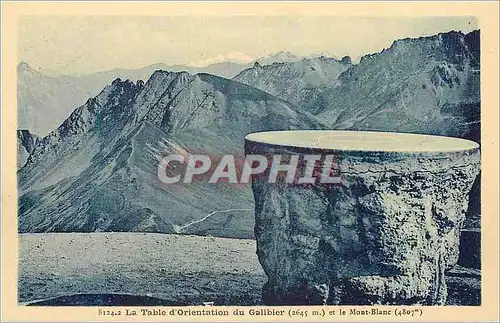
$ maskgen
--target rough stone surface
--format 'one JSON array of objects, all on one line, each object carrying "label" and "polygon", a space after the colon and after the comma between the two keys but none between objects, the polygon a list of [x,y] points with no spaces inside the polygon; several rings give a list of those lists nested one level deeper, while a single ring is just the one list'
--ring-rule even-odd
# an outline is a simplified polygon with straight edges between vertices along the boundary
[{"label": "rough stone surface", "polygon": [[[441,305],[446,303],[447,289],[443,273],[457,263],[459,252],[459,235],[468,203],[468,194],[479,169],[479,149],[454,152],[406,153],[335,152],[342,184],[301,186],[279,182],[271,184],[264,179],[254,179],[252,184],[256,207],[256,224],[257,254],[269,281],[263,287],[263,301],[268,304],[410,304]],[[246,152],[250,154],[324,154],[333,153],[311,149],[293,148],[246,141]]]}]

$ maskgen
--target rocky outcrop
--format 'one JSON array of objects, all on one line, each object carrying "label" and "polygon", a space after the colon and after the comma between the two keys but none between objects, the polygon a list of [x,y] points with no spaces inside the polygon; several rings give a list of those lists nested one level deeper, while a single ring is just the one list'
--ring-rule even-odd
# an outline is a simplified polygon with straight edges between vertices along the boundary
[{"label": "rocky outcrop", "polygon": [[27,130],[23,129],[24,130],[17,130],[17,169],[22,168],[25,164],[30,154],[32,153],[39,141],[39,137],[36,135],[31,133]]},{"label": "rocky outcrop", "polygon": [[341,63],[351,65],[352,63],[352,61],[350,56],[345,56],[341,59]]},{"label": "rocky outcrop", "polygon": [[273,184],[255,178],[252,184],[255,202],[257,254],[269,280],[263,288],[263,301],[268,304],[290,305],[295,304],[423,304],[427,305],[444,304],[448,295],[444,273],[458,261],[460,229],[464,220],[468,202],[468,193],[479,170],[479,154],[477,145],[472,143],[467,149],[452,150],[445,145],[445,151],[384,152],[380,151],[328,150],[309,147],[295,148],[273,144],[266,144],[247,139],[245,151],[249,154],[282,155],[301,154],[335,154],[342,184],[318,184],[303,186],[278,182]]}]

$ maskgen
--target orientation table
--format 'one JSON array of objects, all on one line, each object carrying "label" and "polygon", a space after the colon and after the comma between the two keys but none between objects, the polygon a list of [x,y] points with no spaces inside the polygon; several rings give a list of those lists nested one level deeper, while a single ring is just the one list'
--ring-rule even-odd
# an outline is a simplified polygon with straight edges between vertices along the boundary
[{"label": "orientation table", "polygon": [[[270,161],[277,155],[281,156],[280,164],[285,165],[298,158],[295,177],[288,179],[283,171],[272,181],[272,167],[268,166],[264,173],[252,176],[252,186],[255,202],[255,234],[257,242],[257,255],[268,279],[262,290],[264,303],[272,305],[321,304],[344,304],[357,305],[380,304],[407,304],[442,305],[446,302],[447,292],[444,272],[458,261],[460,231],[467,209],[470,189],[480,169],[479,145],[471,141],[448,137],[412,134],[354,131],[306,131],[253,132],[245,137],[245,155],[263,155]],[[315,181],[300,182],[299,178],[310,176],[312,167]],[[308,162],[306,156],[321,156],[320,161],[313,164]],[[331,181],[320,181],[323,173],[330,176]]]}]

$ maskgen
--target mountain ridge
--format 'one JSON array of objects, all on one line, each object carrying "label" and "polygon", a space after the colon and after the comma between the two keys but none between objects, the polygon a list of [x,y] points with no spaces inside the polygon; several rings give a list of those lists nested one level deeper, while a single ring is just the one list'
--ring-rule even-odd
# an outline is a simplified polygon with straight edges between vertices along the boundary
[{"label": "mountain ridge", "polygon": [[[336,75],[325,73],[325,79],[311,77],[312,93],[294,91],[302,94],[295,103],[244,83],[204,73],[192,73],[155,70],[146,82],[115,79],[98,94],[76,109],[58,128],[39,140],[18,175],[20,191],[19,210],[19,228],[21,232],[72,231],[128,231],[170,232],[189,223],[197,223],[186,227],[186,233],[236,237],[253,237],[253,215],[222,211],[253,207],[249,188],[236,189],[226,185],[208,187],[202,183],[165,187],[158,182],[156,165],[164,154],[179,150],[188,153],[202,152],[217,156],[226,153],[243,154],[243,138],[246,133],[269,130],[310,129],[347,129],[425,133],[451,135],[480,141],[479,50],[479,32],[465,35],[457,32],[414,40],[397,41],[389,48],[377,54],[368,55],[357,65],[350,64],[349,59],[335,60],[318,58],[251,68],[274,71],[296,65],[298,69],[282,82],[303,85],[304,73],[311,66],[304,63],[324,61],[347,68]],[[199,218],[212,213],[216,215],[198,223]]]},{"label": "mountain ridge", "polygon": [[260,61],[266,64],[288,59],[292,59],[292,55],[299,61],[299,56],[291,54],[287,56],[282,53],[275,53],[255,60],[247,64],[228,61],[210,64],[203,67],[198,67],[183,65],[170,65],[163,63],[157,63],[147,66],[133,69],[119,68],[93,73],[78,75],[48,75],[36,70],[27,63],[22,61],[17,65],[18,79],[18,128],[25,128],[40,136],[44,136],[54,129],[70,115],[75,106],[79,106],[85,103],[87,99],[95,96],[107,85],[117,78],[128,79],[134,82],[141,80],[148,80],[155,70],[168,70],[174,72],[186,72],[191,74],[206,73],[228,78],[232,78],[243,70],[252,66],[253,62]]},{"label": "mountain ridge", "polygon": [[36,135],[32,134],[26,129],[18,129],[17,132],[17,169],[22,168],[26,163],[29,157],[37,145],[40,138]]},{"label": "mountain ridge", "polygon": [[350,59],[337,60],[332,58],[318,57],[316,58],[306,58],[293,62],[284,62],[263,66],[256,62],[252,68],[244,70],[237,75],[233,79],[246,84],[251,85],[285,100],[300,107],[307,96],[309,101],[311,97],[317,97],[323,90],[323,88],[333,84],[341,74],[351,66]]},{"label": "mountain ridge", "polygon": [[[359,63],[341,74],[336,85],[322,93],[320,97],[310,104],[316,107],[315,114],[335,129],[392,131],[437,134],[462,137],[470,139],[479,137],[468,133],[474,130],[464,128],[465,124],[479,120],[461,120],[463,113],[477,118],[479,114],[479,75],[477,69],[479,65],[479,57],[472,54],[477,48],[470,51],[466,39],[466,34],[458,32],[449,32],[429,37],[411,38],[396,41],[388,48],[379,53],[364,56]],[[475,103],[475,112],[461,111],[450,111],[450,106]],[[388,119],[404,121],[406,125],[391,123]],[[469,38],[477,37],[479,31],[469,33]]]},{"label": "mountain ridge", "polygon": [[[323,127],[314,117],[296,110],[293,106],[265,92],[235,81],[208,74],[196,74],[156,71],[146,83],[115,80],[96,97],[74,111],[64,124],[43,139],[31,155],[30,160],[18,173],[20,191],[19,208],[19,232],[76,231],[139,231],[173,233],[178,226],[184,228],[182,232],[248,238],[253,236],[253,213],[237,210],[253,208],[250,187],[233,188],[228,183],[212,184],[200,182],[187,185],[164,186],[157,178],[159,160],[167,153],[178,151],[193,153],[201,150],[215,157],[229,153],[243,156],[243,137],[248,133],[256,131]],[[198,217],[211,213],[217,214],[200,222]],[[185,223],[196,223],[187,227]]]}]

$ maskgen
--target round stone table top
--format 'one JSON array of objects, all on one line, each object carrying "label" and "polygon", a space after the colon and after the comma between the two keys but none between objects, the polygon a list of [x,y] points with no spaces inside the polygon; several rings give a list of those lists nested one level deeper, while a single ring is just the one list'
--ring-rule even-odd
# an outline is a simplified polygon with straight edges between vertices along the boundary
[{"label": "round stone table top", "polygon": [[266,132],[252,133],[246,136],[245,140],[256,143],[269,145],[326,150],[343,151],[380,152],[423,153],[439,153],[469,151],[480,147],[477,143],[468,140],[456,138],[440,136],[415,134],[382,132],[354,131],[316,130],[295,130],[293,131],[270,131]]}]

